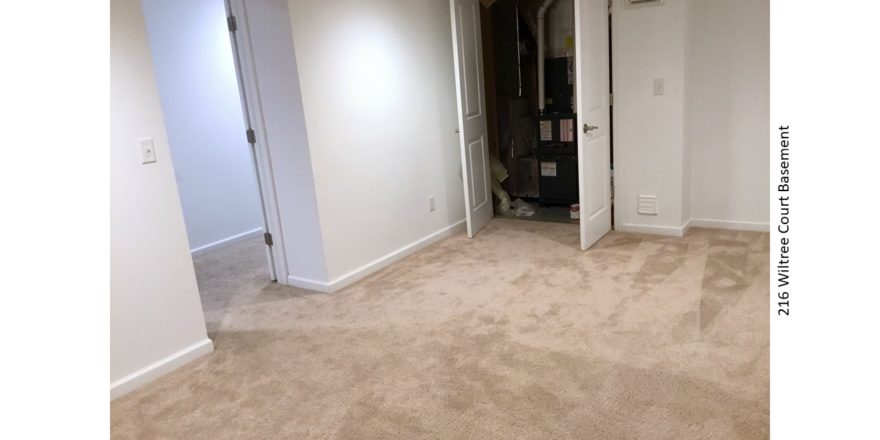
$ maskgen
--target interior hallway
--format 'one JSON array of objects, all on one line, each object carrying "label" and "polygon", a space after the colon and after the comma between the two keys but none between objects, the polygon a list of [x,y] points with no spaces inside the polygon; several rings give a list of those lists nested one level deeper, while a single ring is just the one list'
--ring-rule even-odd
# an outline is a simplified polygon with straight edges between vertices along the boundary
[{"label": "interior hallway", "polygon": [[474,241],[460,234],[432,246],[338,293],[316,294],[267,282],[264,251],[258,239],[199,256],[195,264],[214,352],[112,403],[112,438],[231,439],[249,438],[346,439],[764,439],[768,437],[769,387],[768,233],[692,229],[684,239],[611,232],[588,252],[579,252],[577,225],[495,219]]}]

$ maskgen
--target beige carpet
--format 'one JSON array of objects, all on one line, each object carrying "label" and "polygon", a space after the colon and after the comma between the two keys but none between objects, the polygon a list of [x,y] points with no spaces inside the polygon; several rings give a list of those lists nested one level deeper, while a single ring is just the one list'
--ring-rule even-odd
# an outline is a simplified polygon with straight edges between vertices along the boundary
[{"label": "beige carpet", "polygon": [[112,437],[120,439],[767,439],[769,426],[768,339],[768,234],[694,229],[683,239],[612,233],[585,254],[577,250],[577,226],[495,219],[477,239],[453,236],[337,294],[314,294],[266,282],[264,254],[258,242],[246,243],[197,258],[196,265],[215,352],[112,403]]}]

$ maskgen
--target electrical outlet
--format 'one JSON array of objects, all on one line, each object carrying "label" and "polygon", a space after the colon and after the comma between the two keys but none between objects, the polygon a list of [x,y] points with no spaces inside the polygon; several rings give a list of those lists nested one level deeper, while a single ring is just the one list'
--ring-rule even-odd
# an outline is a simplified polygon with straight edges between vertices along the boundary
[{"label": "electrical outlet", "polygon": [[653,80],[653,91],[655,96],[661,96],[665,94],[665,80],[662,78],[657,78]]},{"label": "electrical outlet", "polygon": [[435,202],[435,198],[433,195],[429,195],[431,196],[428,196],[428,203],[429,211],[433,212],[436,208]]},{"label": "electrical outlet", "polygon": [[143,164],[155,163],[157,160],[154,144],[152,138],[139,138],[138,142],[141,152]]}]

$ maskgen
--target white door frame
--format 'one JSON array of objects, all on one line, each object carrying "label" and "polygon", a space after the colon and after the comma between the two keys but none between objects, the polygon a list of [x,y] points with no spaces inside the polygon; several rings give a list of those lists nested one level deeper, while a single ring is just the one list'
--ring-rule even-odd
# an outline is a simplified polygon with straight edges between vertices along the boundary
[{"label": "white door frame", "polygon": [[249,34],[247,9],[244,0],[224,0],[228,17],[235,17],[235,25],[237,29],[230,31],[230,36],[246,128],[254,131],[255,141],[250,146],[258,182],[262,206],[265,232],[271,234],[272,245],[267,247],[267,255],[272,279],[286,283],[289,275],[283,235],[273,170],[265,134],[266,132],[258,89],[257,77],[255,71],[255,63]]}]

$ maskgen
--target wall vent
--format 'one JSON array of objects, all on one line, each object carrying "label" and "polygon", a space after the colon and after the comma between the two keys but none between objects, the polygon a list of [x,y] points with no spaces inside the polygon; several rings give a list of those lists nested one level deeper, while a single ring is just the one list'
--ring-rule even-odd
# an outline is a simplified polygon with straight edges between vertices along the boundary
[{"label": "wall vent", "polygon": [[664,4],[664,0],[624,0],[626,8],[634,8],[648,6],[656,6]]},{"label": "wall vent", "polygon": [[638,198],[638,211],[637,211],[639,215],[659,215],[657,204],[657,200],[656,196],[650,195],[639,195]]}]

